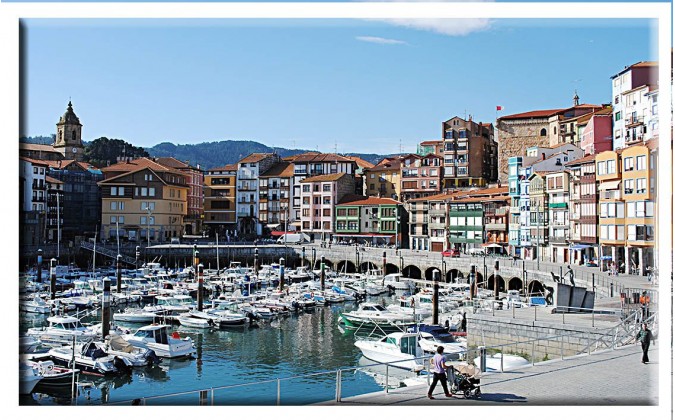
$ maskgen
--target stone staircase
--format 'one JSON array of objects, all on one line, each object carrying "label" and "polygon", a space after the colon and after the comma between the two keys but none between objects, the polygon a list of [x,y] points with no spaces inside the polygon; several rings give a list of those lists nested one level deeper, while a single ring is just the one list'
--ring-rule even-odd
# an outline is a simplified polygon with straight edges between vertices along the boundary
[{"label": "stone staircase", "polygon": [[[99,245],[94,245],[93,243],[85,241],[80,242],[80,247],[87,250],[109,257],[115,260],[118,255],[116,251]],[[135,258],[125,255],[121,255],[121,261],[129,265],[133,265],[137,262]]]}]

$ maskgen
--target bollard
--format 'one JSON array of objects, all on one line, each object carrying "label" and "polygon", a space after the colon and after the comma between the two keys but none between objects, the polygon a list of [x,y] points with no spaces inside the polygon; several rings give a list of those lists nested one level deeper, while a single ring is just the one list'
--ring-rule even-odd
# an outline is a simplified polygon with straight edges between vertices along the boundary
[{"label": "bollard", "polygon": [[478,347],[479,353],[479,363],[480,371],[484,373],[485,371],[486,373],[486,347],[484,346],[480,346]]},{"label": "bollard", "polygon": [[614,289],[613,284],[614,286],[613,282],[610,282],[610,297],[614,297]]}]

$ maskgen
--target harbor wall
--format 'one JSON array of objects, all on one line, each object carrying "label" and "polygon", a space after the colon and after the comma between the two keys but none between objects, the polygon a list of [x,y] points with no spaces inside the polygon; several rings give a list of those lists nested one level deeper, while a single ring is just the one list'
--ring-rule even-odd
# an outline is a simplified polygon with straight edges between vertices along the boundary
[{"label": "harbor wall", "polygon": [[533,354],[535,363],[542,361],[566,357],[588,352],[590,344],[592,350],[606,347],[612,338],[606,337],[601,342],[595,342],[610,332],[613,328],[584,326],[569,324],[560,324],[522,319],[511,319],[504,317],[494,317],[488,314],[467,314],[467,346],[471,349],[475,349],[480,346],[492,347],[503,346],[499,349],[489,349],[489,352],[521,355],[531,362]]}]

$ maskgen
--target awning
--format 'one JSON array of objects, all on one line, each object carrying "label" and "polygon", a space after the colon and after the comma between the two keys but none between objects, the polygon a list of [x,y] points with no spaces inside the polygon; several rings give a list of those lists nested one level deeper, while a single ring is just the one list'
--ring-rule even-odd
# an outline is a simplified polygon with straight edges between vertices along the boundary
[{"label": "awning", "polygon": [[300,227],[301,226],[301,222],[299,221],[295,221],[289,224],[292,226]]},{"label": "awning", "polygon": [[503,248],[503,246],[501,245],[496,244],[492,243],[494,244],[484,245],[483,246],[483,247],[488,248]]},{"label": "awning", "polygon": [[598,190],[602,191],[605,190],[609,190],[618,189],[621,181],[619,180],[615,180],[617,181],[609,181],[603,182],[599,185]]},{"label": "awning", "polygon": [[575,250],[579,250],[583,249],[590,248],[593,246],[591,245],[580,244],[578,245],[574,245],[570,247],[570,249]]},{"label": "awning", "polygon": [[266,226],[271,229],[273,229],[280,226],[280,224],[278,223],[274,224],[267,224]]}]

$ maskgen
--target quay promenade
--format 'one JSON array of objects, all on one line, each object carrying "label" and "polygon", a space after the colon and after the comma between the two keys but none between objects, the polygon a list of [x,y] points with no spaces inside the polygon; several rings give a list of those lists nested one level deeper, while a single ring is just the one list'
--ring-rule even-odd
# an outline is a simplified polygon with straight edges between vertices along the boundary
[{"label": "quay promenade", "polygon": [[438,384],[434,392],[436,399],[430,400],[426,397],[428,386],[425,381],[402,388],[346,398],[338,402],[333,401],[325,402],[320,405],[364,406],[403,406],[407,405],[424,406],[490,406],[559,405],[601,405],[606,406],[659,405],[659,374],[667,375],[669,371],[659,363],[659,348],[658,341],[649,350],[650,364],[641,364],[641,349],[639,345],[633,344],[613,350],[594,351],[591,355],[582,355],[539,363],[512,371],[501,373],[484,373],[481,379],[481,399],[470,398],[466,399],[460,395],[450,398],[444,397],[442,387]]}]

